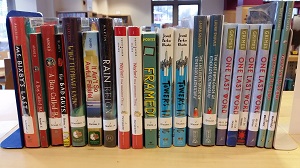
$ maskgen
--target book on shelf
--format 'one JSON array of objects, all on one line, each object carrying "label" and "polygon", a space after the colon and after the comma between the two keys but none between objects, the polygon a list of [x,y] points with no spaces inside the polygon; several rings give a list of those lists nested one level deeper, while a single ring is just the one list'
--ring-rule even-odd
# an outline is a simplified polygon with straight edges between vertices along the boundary
[{"label": "book on shelf", "polygon": [[146,148],[157,148],[157,114],[158,106],[157,108],[158,103],[157,88],[158,87],[157,82],[158,75],[157,61],[158,54],[157,53],[157,34],[154,32],[142,32],[142,43],[143,65],[143,107],[144,113],[144,140]]},{"label": "book on shelf", "polygon": [[130,100],[130,76],[129,67],[128,38],[128,34],[126,26],[114,26],[115,44],[115,50],[116,72],[116,77],[117,93],[118,125],[118,145],[120,149],[126,149],[130,148],[131,144],[130,137],[130,114],[131,110],[130,105],[131,107]]},{"label": "book on shelf", "polygon": [[66,60],[67,71],[68,83],[68,89],[70,97],[70,102],[69,100],[70,108],[70,122],[71,132],[72,146],[85,146],[87,143],[86,117],[86,106],[85,93],[83,65],[82,48],[81,25],[81,18],[62,18],[62,26],[64,35],[64,39]]}]

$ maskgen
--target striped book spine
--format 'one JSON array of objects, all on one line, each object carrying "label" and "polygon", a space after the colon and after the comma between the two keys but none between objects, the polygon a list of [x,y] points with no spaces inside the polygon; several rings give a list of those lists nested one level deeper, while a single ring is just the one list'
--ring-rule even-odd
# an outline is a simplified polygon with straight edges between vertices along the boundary
[{"label": "striped book spine", "polygon": [[129,63],[128,48],[128,41],[127,30],[125,26],[116,26],[114,27],[115,37],[115,48],[116,70],[116,75],[117,91],[118,113],[118,145],[120,149],[127,149],[131,147],[130,140],[130,87],[129,83],[130,83]]},{"label": "striped book spine", "polygon": [[157,34],[153,32],[149,33],[143,33],[142,36],[142,40],[143,62],[143,79],[144,87],[143,85],[144,105],[144,113],[145,145],[146,148],[156,148],[157,146],[157,105],[158,104],[157,97]]},{"label": "striped book spine", "polygon": [[63,145],[62,122],[60,106],[59,83],[58,82],[58,70],[57,59],[55,39],[55,26],[53,25],[43,25],[41,26],[42,36],[43,49],[44,61],[45,73],[48,99],[49,115],[49,122],[51,133],[51,137],[52,145]]},{"label": "striped book spine", "polygon": [[262,123],[260,126],[258,134],[257,146],[260,147],[264,147],[265,143],[267,128],[262,125],[267,125],[269,116],[272,98],[272,94],[273,90],[275,73],[276,65],[278,54],[279,44],[282,27],[283,17],[284,6],[285,2],[276,2],[278,3],[276,11],[276,17],[275,15],[276,21],[273,29],[272,38],[270,52],[270,58],[268,62],[268,68],[266,82],[265,86],[263,103],[262,110],[262,115],[261,113],[262,118],[266,118],[267,119],[263,121],[266,123]]},{"label": "striped book spine", "polygon": [[114,45],[113,27],[113,22],[111,18],[99,18],[99,38],[100,68],[101,83],[100,83],[102,90],[101,89],[102,95],[102,109],[103,125],[104,135],[103,133],[104,145],[106,147],[115,147],[117,144],[117,117],[116,84],[116,76],[115,78],[116,72],[115,66]]},{"label": "striped book spine", "polygon": [[81,18],[62,18],[62,25],[64,37],[65,50],[66,60],[67,73],[68,83],[68,89],[70,97],[69,103],[70,105],[70,121],[72,146],[85,146],[87,143],[86,116],[86,109],[84,77],[82,50],[81,24]]},{"label": "striped book spine", "polygon": [[246,137],[246,133],[248,120],[248,116],[250,104],[252,89],[253,80],[255,68],[255,66],[257,51],[259,32],[259,25],[257,24],[250,24],[249,27],[249,31],[248,35],[249,35],[247,46],[248,45],[247,49],[247,53],[245,63],[245,70],[243,86],[242,85],[241,105],[239,115],[239,120],[238,133],[237,144],[245,144]]},{"label": "striped book spine", "polygon": [[254,75],[252,93],[249,114],[248,130],[247,135],[246,142],[246,146],[254,146],[256,145],[258,129],[259,127],[260,116],[262,105],[264,93],[265,83],[266,78],[268,61],[269,57],[269,50],[272,32],[272,25],[270,24],[262,24],[260,28],[259,44],[258,47],[257,56]]},{"label": "striped book spine", "polygon": [[234,53],[235,49],[236,34],[237,24],[224,24],[223,34],[222,55],[220,69],[220,73],[219,94],[218,98],[217,121],[217,126],[216,145],[225,145],[226,141],[226,136],[228,119],[229,107],[230,96],[231,86],[231,82],[233,66]]},{"label": "striped book spine", "polygon": [[282,93],[282,87],[283,87],[286,65],[288,58],[289,38],[290,31],[291,27],[291,21],[293,13],[294,1],[288,1],[290,2],[286,2],[286,6],[284,18],[284,22],[281,35],[280,44],[279,54],[278,55],[279,57],[277,61],[275,75],[274,82],[274,86],[272,96],[271,108],[269,116],[265,147],[268,148],[272,148],[273,144],[274,134],[276,127],[278,112],[280,104],[280,101]]},{"label": "striped book spine", "polygon": [[67,85],[68,85],[66,77],[66,69],[65,60],[64,43],[64,39],[63,34],[56,34],[55,36],[56,48],[57,60],[58,66],[59,92],[61,112],[62,118],[62,122],[63,138],[64,146],[70,146],[71,144],[70,131],[70,117],[69,100],[68,89]]},{"label": "striped book spine", "polygon": [[175,41],[174,48],[174,60],[173,64],[177,67],[174,68],[174,100],[173,123],[173,146],[186,146],[186,141],[187,111],[187,93],[188,87],[187,83],[188,77],[188,63],[190,46],[189,45],[189,39],[190,37],[188,28],[176,28],[174,34]]},{"label": "striped book spine", "polygon": [[88,136],[88,144],[91,146],[98,146],[102,145],[102,141],[103,137],[102,132],[102,116],[101,97],[101,93],[99,64],[99,58],[98,31],[86,31],[82,33],[83,57],[85,80],[86,109]]},{"label": "striped book spine", "polygon": [[236,146],[237,142],[238,127],[239,119],[239,114],[241,102],[241,97],[243,81],[244,76],[245,64],[247,48],[248,35],[249,29],[249,25],[245,24],[240,24],[238,25],[237,34],[237,38],[236,42],[235,53],[232,78],[231,93],[229,107],[228,128],[226,145],[229,146]]},{"label": "striped book spine", "polygon": [[171,147],[172,143],[172,119],[173,111],[172,113],[173,100],[172,95],[173,97],[173,78],[172,71],[173,67],[172,64],[174,48],[174,28],[166,28],[164,29],[159,29],[158,31],[159,39],[158,37],[159,43],[159,65],[158,63],[159,69],[158,91],[159,95],[159,108],[158,112],[159,116],[158,121],[159,135],[158,143],[159,147],[164,148]]},{"label": "striped book spine", "polygon": [[133,27],[128,27],[128,31],[129,53],[129,64],[130,70],[129,68],[130,75],[131,109],[131,118],[132,138],[132,148],[137,149],[142,149],[143,147],[143,98],[142,71],[142,61],[141,40],[141,36],[140,29],[141,28],[132,26]]},{"label": "striped book spine", "polygon": [[206,88],[205,92],[206,94],[204,106],[205,106],[203,114],[203,130],[202,134],[203,144],[207,146],[215,145],[216,130],[217,112],[218,90],[217,90],[219,82],[219,72],[220,57],[221,45],[223,30],[223,19],[224,19],[223,15],[211,15],[210,20],[208,34],[208,47],[207,58],[206,81]]},{"label": "striped book spine", "polygon": [[189,75],[189,83],[188,112],[188,146],[197,146],[201,145],[202,116],[204,97],[204,87],[205,79],[204,75],[205,69],[204,70],[205,64],[207,44],[207,22],[208,24],[207,16],[194,16],[194,26],[193,43],[192,58],[190,58]]}]

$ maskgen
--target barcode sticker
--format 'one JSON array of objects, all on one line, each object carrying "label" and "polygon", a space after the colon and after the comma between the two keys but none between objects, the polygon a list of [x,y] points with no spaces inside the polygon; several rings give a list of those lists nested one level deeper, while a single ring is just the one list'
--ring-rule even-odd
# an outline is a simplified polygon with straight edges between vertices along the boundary
[{"label": "barcode sticker", "polygon": [[142,117],[133,117],[132,120],[132,134],[135,135],[142,135],[143,129],[142,121]]},{"label": "barcode sticker", "polygon": [[174,120],[174,128],[185,128],[187,123],[186,120],[188,118],[184,117],[175,117]]},{"label": "barcode sticker", "polygon": [[198,129],[202,127],[202,117],[192,118],[193,117],[188,117],[188,127],[192,129]]},{"label": "barcode sticker", "polygon": [[130,130],[130,115],[126,113],[127,114],[122,114],[118,116],[118,125],[119,131],[124,132],[129,132]]},{"label": "barcode sticker", "polygon": [[98,129],[102,128],[102,118],[100,117],[87,117],[87,127],[90,128],[100,128]]},{"label": "barcode sticker", "polygon": [[238,131],[239,114],[231,114],[229,115],[228,126],[228,131]]},{"label": "barcode sticker", "polygon": [[248,114],[250,113],[246,112],[240,112],[239,117],[239,128],[237,129],[242,130],[246,130],[247,129],[248,119]]},{"label": "barcode sticker", "polygon": [[50,127],[49,125],[50,129],[61,129],[62,127],[62,119],[60,118],[49,118],[49,123]]},{"label": "barcode sticker", "polygon": [[277,112],[270,112],[269,119],[269,121],[268,130],[273,131],[275,130],[277,117]]},{"label": "barcode sticker", "polygon": [[144,126],[145,124],[145,129],[157,129],[157,118],[145,118],[145,123]]},{"label": "barcode sticker", "polygon": [[268,128],[268,124],[269,116],[270,112],[268,111],[262,111],[260,122],[260,129],[265,130]]},{"label": "barcode sticker", "polygon": [[216,123],[217,115],[215,114],[208,114],[204,113],[203,116],[203,124],[208,125],[216,125]]},{"label": "barcode sticker", "polygon": [[69,119],[68,116],[69,118],[68,114],[62,114],[62,126],[63,132],[69,132]]},{"label": "barcode sticker", "polygon": [[71,125],[70,123],[71,127],[75,128],[73,127],[85,127],[86,125],[85,116],[73,117],[71,115],[70,120]]},{"label": "barcode sticker", "polygon": [[27,134],[34,134],[34,128],[32,118],[31,116],[22,116],[23,125],[24,133]]},{"label": "barcode sticker", "polygon": [[113,119],[111,120],[103,120],[103,130],[106,131],[112,131],[117,130],[117,119]]},{"label": "barcode sticker", "polygon": [[159,121],[159,128],[163,129],[167,129],[172,128],[172,118],[159,118],[158,121],[159,119],[158,123]]},{"label": "barcode sticker", "polygon": [[39,130],[47,130],[47,122],[46,113],[44,112],[39,112],[37,113],[38,115],[38,120],[39,126]]},{"label": "barcode sticker", "polygon": [[227,118],[218,118],[217,123],[217,129],[224,130],[228,129],[227,128],[227,122],[228,122]]},{"label": "barcode sticker", "polygon": [[259,125],[260,113],[250,113],[249,120],[248,130],[253,131],[258,131]]}]

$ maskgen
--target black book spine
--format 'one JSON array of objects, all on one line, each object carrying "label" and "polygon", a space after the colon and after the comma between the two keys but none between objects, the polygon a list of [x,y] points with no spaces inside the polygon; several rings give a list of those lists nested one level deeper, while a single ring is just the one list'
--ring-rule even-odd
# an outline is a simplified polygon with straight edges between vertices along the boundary
[{"label": "black book spine", "polygon": [[112,18],[99,18],[99,52],[100,60],[99,64],[100,69],[102,96],[103,119],[104,141],[104,147],[115,147],[117,144],[117,125],[116,92],[115,60],[114,53],[114,37],[112,23]]}]

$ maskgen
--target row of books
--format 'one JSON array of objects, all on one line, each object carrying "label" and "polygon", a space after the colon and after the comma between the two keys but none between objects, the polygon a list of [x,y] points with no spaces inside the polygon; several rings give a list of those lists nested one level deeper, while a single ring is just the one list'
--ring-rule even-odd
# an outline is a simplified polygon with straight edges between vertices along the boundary
[{"label": "row of books", "polygon": [[[256,24],[223,24],[223,15],[194,16],[194,28],[170,28],[160,29],[156,32],[141,32],[139,27],[112,26],[112,19],[108,18],[91,19],[71,18],[62,18],[62,25],[52,22],[46,22],[46,18],[36,18],[14,17],[10,18],[13,40],[16,73],[15,80],[18,85],[17,91],[20,99],[25,143],[25,147],[48,147],[49,145],[80,146],[90,145],[112,147],[118,146],[123,149],[132,148],[147,148],[179,146],[220,145],[236,146],[238,144],[271,148],[273,140],[285,71],[293,2],[274,2],[266,5],[273,5],[276,10],[273,24],[258,24],[257,20],[249,18]],[[86,31],[88,27],[94,31]]]}]

